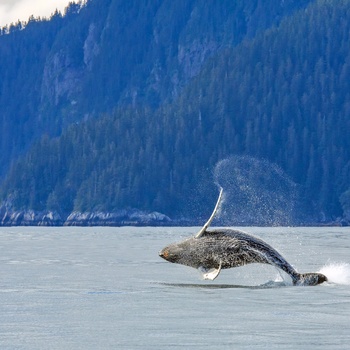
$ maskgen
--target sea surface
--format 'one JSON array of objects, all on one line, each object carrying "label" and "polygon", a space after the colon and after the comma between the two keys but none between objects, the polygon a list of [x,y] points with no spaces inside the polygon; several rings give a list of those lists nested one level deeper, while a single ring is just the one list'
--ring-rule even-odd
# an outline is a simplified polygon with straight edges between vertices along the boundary
[{"label": "sea surface", "polygon": [[280,274],[274,267],[257,264],[223,271],[215,281],[203,281],[198,270],[166,262],[158,257],[158,251],[166,245],[194,234],[199,228],[142,228],[128,227],[114,228],[98,227],[88,228],[66,227],[56,228],[16,227],[0,229],[0,349],[63,349],[276,349],[350,349],[350,228],[244,228],[244,230],[262,238],[274,247],[300,272],[324,272],[331,282],[316,286],[302,287],[292,286],[288,276]]}]

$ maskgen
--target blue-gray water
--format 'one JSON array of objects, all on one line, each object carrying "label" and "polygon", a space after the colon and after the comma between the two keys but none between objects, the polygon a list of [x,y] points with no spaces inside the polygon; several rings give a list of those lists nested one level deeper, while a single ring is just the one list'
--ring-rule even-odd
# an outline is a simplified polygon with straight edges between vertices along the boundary
[{"label": "blue-gray water", "polygon": [[314,272],[322,270],[333,282],[313,287],[293,287],[285,275],[283,281],[275,268],[258,264],[223,271],[214,282],[202,281],[196,270],[164,261],[158,257],[158,251],[168,243],[182,239],[196,232],[196,228],[26,228],[0,228],[0,349],[220,349],[345,349],[350,347],[350,228],[248,228],[244,229],[267,241],[301,272]]}]

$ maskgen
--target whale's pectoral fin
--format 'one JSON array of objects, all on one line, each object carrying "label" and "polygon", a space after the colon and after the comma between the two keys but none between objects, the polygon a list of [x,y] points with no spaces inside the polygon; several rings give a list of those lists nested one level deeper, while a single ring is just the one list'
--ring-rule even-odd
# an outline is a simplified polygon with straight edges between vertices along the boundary
[{"label": "whale's pectoral fin", "polygon": [[198,233],[196,234],[195,238],[197,238],[201,237],[208,227],[209,227],[217,212],[221,201],[222,199],[223,192],[223,188],[221,187],[220,186],[220,191],[218,199],[214,209],[213,212],[208,220]]},{"label": "whale's pectoral fin", "polygon": [[216,268],[208,269],[203,267],[199,267],[199,271],[203,274],[203,279],[208,280],[214,280],[219,274],[221,270],[221,267],[222,265],[220,260],[220,264],[218,268]]}]

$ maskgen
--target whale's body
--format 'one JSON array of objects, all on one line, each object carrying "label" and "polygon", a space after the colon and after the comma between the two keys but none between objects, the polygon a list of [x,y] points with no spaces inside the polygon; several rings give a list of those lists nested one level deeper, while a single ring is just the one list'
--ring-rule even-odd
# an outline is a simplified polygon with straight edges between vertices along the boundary
[{"label": "whale's body", "polygon": [[158,255],[164,259],[170,262],[189,266],[200,270],[203,274],[204,279],[208,279],[212,280],[216,278],[222,269],[232,268],[254,263],[270,264],[286,272],[292,279],[294,285],[316,285],[327,281],[327,277],[319,273],[310,273],[300,274],[285,260],[281,254],[264,241],[240,230],[226,229],[207,230],[218,209],[222,196],[222,188],[220,194],[212,215],[200,231],[196,235],[181,242],[171,244],[163,249]]},{"label": "whale's body", "polygon": [[254,263],[270,264],[284,271],[292,278],[293,284],[298,285],[314,285],[319,284],[327,280],[325,276],[318,273],[300,274],[285,260],[281,254],[264,241],[242,231],[230,229],[215,229],[217,230],[204,231],[200,237],[191,237],[181,242],[171,244],[163,249],[160,253],[161,257],[170,262],[176,263],[192,267],[198,269],[202,272],[205,279],[215,279],[219,274],[222,269],[232,268]]}]

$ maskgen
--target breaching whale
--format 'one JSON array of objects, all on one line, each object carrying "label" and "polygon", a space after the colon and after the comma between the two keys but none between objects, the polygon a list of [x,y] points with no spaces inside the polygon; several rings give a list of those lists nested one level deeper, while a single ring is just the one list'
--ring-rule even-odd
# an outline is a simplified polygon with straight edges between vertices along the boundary
[{"label": "breaching whale", "polygon": [[222,197],[223,189],[221,188],[219,197],[213,212],[209,219],[202,228],[196,235],[178,243],[173,243],[165,247],[159,252],[159,256],[170,262],[184,265],[199,269],[202,273],[204,279],[214,280],[219,274],[221,270],[245,265],[253,263],[261,263],[273,265],[287,273],[292,279],[293,285],[316,285],[327,281],[327,277],[319,273],[298,273],[277,251],[264,241],[245,232],[228,228],[208,230],[209,227],[218,209]]}]

